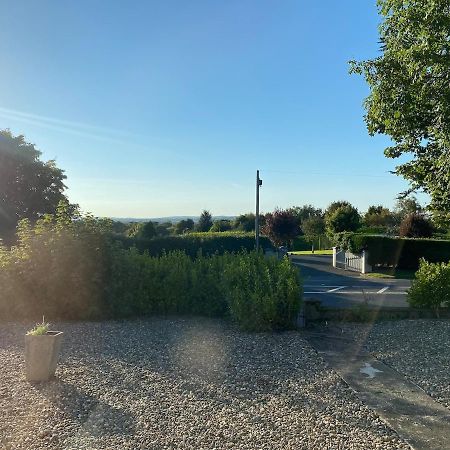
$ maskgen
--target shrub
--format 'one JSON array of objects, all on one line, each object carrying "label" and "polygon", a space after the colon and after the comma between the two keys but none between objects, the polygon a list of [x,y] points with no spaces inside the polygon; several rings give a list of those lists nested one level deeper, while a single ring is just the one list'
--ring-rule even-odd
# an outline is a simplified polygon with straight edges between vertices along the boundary
[{"label": "shrub", "polygon": [[237,261],[232,261],[224,267],[225,293],[232,318],[243,328],[251,331],[287,329],[293,327],[298,313],[300,293],[298,274],[298,270],[290,264],[288,258],[283,258],[281,262],[274,258],[267,259],[261,254],[252,253],[240,255]]},{"label": "shrub", "polygon": [[41,316],[66,319],[119,318],[151,314],[194,314],[218,317],[229,317],[246,330],[265,330],[293,327],[300,303],[300,288],[297,269],[291,266],[287,260],[279,261],[275,258],[265,258],[262,253],[253,252],[205,256],[199,253],[195,259],[180,250],[153,257],[146,252],[141,253],[135,248],[125,249],[109,237],[107,223],[88,217],[73,222],[63,215],[59,217],[46,217],[33,228],[26,221],[21,222],[18,232],[18,246],[8,249],[0,246],[0,317],[4,319],[33,318]]},{"label": "shrub", "polygon": [[389,237],[354,234],[348,237],[348,248],[355,253],[360,253],[363,249],[368,251],[369,264],[373,266],[392,267],[408,270],[418,270],[420,258],[423,258],[430,262],[446,262],[450,260],[450,241],[441,240],[425,239],[390,238]]},{"label": "shrub", "polygon": [[429,263],[422,258],[419,269],[416,273],[416,278],[412,283],[411,287],[408,292],[408,301],[410,305],[414,307],[434,309],[438,318],[439,316],[439,310],[442,304],[450,308],[450,263]]},{"label": "shrub", "polygon": [[399,233],[401,237],[418,238],[430,238],[433,233],[433,225],[426,217],[421,214],[414,213],[405,217],[402,221],[399,228]]}]

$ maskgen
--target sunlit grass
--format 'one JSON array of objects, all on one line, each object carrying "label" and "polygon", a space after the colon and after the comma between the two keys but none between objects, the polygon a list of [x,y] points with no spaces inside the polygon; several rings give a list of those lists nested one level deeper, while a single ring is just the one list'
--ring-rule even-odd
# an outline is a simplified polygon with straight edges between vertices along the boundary
[{"label": "sunlit grass", "polygon": [[291,255],[331,255],[333,254],[333,250],[331,249],[327,249],[329,250],[315,250],[314,253],[311,251],[292,251],[288,253]]}]

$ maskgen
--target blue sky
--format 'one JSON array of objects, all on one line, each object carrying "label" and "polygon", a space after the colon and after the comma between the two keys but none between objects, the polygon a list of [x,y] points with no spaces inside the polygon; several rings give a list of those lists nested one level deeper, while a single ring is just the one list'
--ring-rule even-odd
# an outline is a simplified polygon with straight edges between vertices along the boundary
[{"label": "blue sky", "polygon": [[198,214],[204,208],[215,214],[233,215],[254,209],[255,170],[259,168],[264,182],[261,194],[261,210],[310,203],[323,208],[333,200],[347,199],[363,211],[370,204],[394,205],[396,194],[406,187],[406,182],[388,173],[396,164],[382,155],[388,139],[368,136],[363,119],[362,101],[369,92],[362,78],[348,75],[347,60],[369,58],[378,55],[377,12],[374,0],[272,1],[259,0],[195,1],[42,1],[0,0],[0,52],[3,60],[0,75],[0,128],[9,128],[16,134],[22,134],[41,149],[45,159],[55,158],[58,165],[66,171],[69,198],[85,210],[101,216],[144,217]]}]

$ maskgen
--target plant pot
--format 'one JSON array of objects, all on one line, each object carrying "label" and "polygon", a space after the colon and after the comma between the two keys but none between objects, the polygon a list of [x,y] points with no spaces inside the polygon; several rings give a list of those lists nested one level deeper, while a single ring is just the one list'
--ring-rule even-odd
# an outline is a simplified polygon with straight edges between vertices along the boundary
[{"label": "plant pot", "polygon": [[49,331],[44,335],[36,335],[38,336],[28,335],[25,336],[25,355],[26,375],[27,381],[46,381],[53,377],[55,373],[59,354],[62,342],[63,332],[57,331]]}]

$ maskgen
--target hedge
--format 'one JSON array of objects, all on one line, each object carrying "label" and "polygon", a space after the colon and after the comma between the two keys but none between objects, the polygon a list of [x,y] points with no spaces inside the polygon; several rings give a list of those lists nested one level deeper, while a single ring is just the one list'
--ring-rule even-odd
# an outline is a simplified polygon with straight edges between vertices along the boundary
[{"label": "hedge", "polygon": [[419,267],[420,259],[423,258],[427,261],[433,263],[450,261],[450,241],[430,239],[392,238],[388,237],[354,234],[349,237],[348,244],[351,251],[355,253],[360,253],[363,249],[368,252],[368,261],[371,266],[394,267],[399,269],[412,270],[417,270]]},{"label": "hedge", "polygon": [[[255,238],[253,233],[231,232],[210,232],[206,233],[191,233],[179,236],[171,236],[148,239],[142,238],[129,238],[121,236],[116,236],[115,240],[120,241],[125,249],[134,247],[141,253],[146,251],[152,256],[161,256],[162,254],[174,251],[182,251],[191,257],[196,257],[200,251],[202,255],[208,255],[230,253],[235,253],[245,251],[252,251],[255,247]],[[261,247],[271,249],[272,245],[267,237],[260,237],[260,243]]]},{"label": "hedge", "polygon": [[155,314],[190,314],[229,318],[243,329],[256,331],[285,329],[294,327],[301,302],[301,291],[298,269],[291,265],[287,258],[266,257],[260,252],[225,253],[221,255],[206,256],[200,253],[194,259],[180,250],[153,257],[146,252],[141,253],[134,247],[126,249],[111,240],[111,235],[101,222],[90,218],[73,222],[63,217],[59,220],[48,217],[32,227],[28,221],[22,221],[19,226],[17,245],[11,248],[0,246],[0,320],[39,320],[44,314],[46,320],[71,319],[75,320],[121,318]]}]

